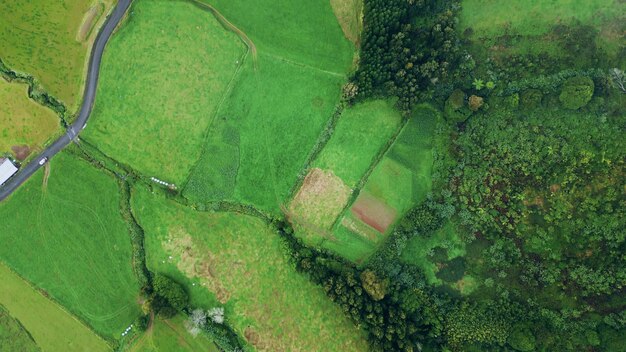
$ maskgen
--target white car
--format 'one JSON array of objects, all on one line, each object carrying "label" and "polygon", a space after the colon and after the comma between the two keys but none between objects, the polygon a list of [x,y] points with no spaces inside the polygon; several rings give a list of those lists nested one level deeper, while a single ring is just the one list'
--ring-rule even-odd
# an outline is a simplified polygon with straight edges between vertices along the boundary
[{"label": "white car", "polygon": [[46,157],[42,158],[39,162],[39,165],[43,165],[47,162],[48,158]]}]

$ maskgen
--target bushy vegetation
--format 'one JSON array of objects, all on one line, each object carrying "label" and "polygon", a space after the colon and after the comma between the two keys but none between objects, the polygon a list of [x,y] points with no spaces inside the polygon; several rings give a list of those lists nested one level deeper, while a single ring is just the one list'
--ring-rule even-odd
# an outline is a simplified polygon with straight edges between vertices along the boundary
[{"label": "bushy vegetation", "polygon": [[436,85],[440,85],[447,81],[458,79],[460,74],[466,67],[465,58],[461,54],[457,37],[455,17],[459,7],[457,2],[445,0],[441,1],[371,0],[365,1],[364,12],[364,29],[359,67],[353,81],[357,85],[359,96],[365,97],[373,95],[390,95],[399,97],[398,105],[401,111],[409,112],[416,103],[432,96]]},{"label": "bushy vegetation", "polygon": [[8,311],[0,304],[0,345],[4,351],[19,351],[30,352],[41,351],[32,337],[20,322],[10,315]]}]

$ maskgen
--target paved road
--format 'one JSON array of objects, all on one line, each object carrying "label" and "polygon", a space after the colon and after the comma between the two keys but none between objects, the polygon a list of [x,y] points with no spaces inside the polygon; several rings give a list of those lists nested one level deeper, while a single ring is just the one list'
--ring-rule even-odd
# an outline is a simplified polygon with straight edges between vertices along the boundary
[{"label": "paved road", "polygon": [[0,187],[0,201],[4,200],[40,168],[43,166],[38,163],[44,158],[50,159],[73,141],[84,128],[90,116],[95,98],[102,56],[105,46],[114,30],[128,9],[132,0],[119,0],[113,11],[106,20],[97,36],[91,52],[82,104],[78,116],[73,124],[69,126],[65,134],[48,147],[28,164],[22,167],[17,174]]}]

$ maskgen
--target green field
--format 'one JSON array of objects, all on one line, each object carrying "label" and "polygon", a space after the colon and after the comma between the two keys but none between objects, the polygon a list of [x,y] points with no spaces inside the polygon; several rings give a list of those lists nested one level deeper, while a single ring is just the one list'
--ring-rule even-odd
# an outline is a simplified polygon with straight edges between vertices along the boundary
[{"label": "green field", "polygon": [[9,152],[13,146],[25,145],[32,149],[39,149],[51,138],[56,134],[61,131],[60,124],[60,119],[55,112],[35,102],[28,97],[28,88],[27,84],[10,83],[0,78],[0,153]]},{"label": "green field", "polygon": [[[345,74],[352,64],[353,48],[349,41],[343,35],[342,30],[334,14],[329,1],[325,0],[315,0],[304,3],[293,1],[252,0],[200,0],[214,6],[231,22],[249,36],[256,45],[260,53],[315,68]],[[263,65],[262,61],[259,66]]]},{"label": "green field", "polygon": [[204,335],[193,336],[184,328],[185,316],[178,315],[173,318],[165,320],[160,318],[155,318],[147,331],[127,350],[131,352],[168,352],[172,351],[183,352],[217,352],[218,350],[213,342]]},{"label": "green field", "polygon": [[331,138],[312,166],[331,171],[345,182],[349,187],[354,188],[358,182],[373,163],[375,158],[399,127],[401,120],[400,114],[394,107],[392,102],[380,100],[375,100],[357,104],[347,109],[343,112],[336,126]]},{"label": "green field", "polygon": [[192,297],[192,306],[208,308],[221,304],[225,304],[229,324],[244,338],[261,350],[276,351],[283,350],[358,351],[367,350],[367,344],[362,334],[324,294],[322,288],[313,284],[304,276],[295,272],[285,253],[284,245],[275,232],[269,229],[263,221],[249,216],[227,213],[200,213],[174,203],[140,188],[135,191],[132,204],[139,221],[146,233],[146,248],[148,267],[155,272],[164,272],[185,283]]},{"label": "green field", "polygon": [[44,175],[43,170],[34,175],[19,191],[0,204],[0,216],[3,220],[3,230],[0,234],[0,258],[16,271],[92,326],[99,333],[107,337],[117,337],[136,317],[141,312],[136,302],[139,286],[131,268],[131,245],[128,231],[119,211],[120,200],[117,184],[115,180],[83,161],[66,154],[58,154],[50,163],[50,175],[46,186],[42,186]]},{"label": "green field", "polygon": [[32,337],[26,329],[22,326],[20,322],[10,315],[6,308],[0,304],[0,345],[3,351],[20,351],[29,352],[40,351],[40,349],[37,345]]},{"label": "green field", "polygon": [[110,41],[103,58],[101,79],[92,119],[84,136],[108,156],[127,164],[149,176],[153,176],[178,185],[182,184],[201,153],[206,131],[211,122],[244,53],[244,46],[234,33],[226,31],[212,15],[190,3],[177,1],[142,1],[135,2],[129,20]]},{"label": "green field", "polygon": [[253,204],[266,210],[278,212],[278,206],[286,202],[291,189],[304,165],[308,154],[332,113],[344,78],[309,68],[285,62],[260,53],[257,71],[253,69],[253,64],[249,61],[211,128],[206,152],[196,166],[183,193],[185,197],[199,202],[220,199],[229,199]]},{"label": "green field", "polygon": [[[22,335],[18,341],[15,335],[10,336],[10,342],[4,339],[7,321],[2,306],[4,306],[11,316],[19,321],[28,332],[41,350],[46,351],[111,351],[110,346],[87,327],[53,301],[47,298],[4,265],[0,263],[0,320],[0,351],[25,351],[22,347],[33,346],[28,341],[30,337]],[[24,344],[19,346],[20,341]]]},{"label": "green field", "polygon": [[[95,2],[91,0],[62,0],[56,1],[37,0],[25,2],[3,2],[0,17],[0,58],[12,69],[30,74],[40,81],[46,91],[62,101],[72,112],[78,106],[81,93],[87,56],[96,31],[92,29],[88,40],[81,42],[77,36],[83,25],[83,17]],[[97,0],[98,4],[105,4],[106,9],[101,12],[108,12],[113,2],[112,0]],[[91,27],[98,27],[105,17],[95,17]]]}]

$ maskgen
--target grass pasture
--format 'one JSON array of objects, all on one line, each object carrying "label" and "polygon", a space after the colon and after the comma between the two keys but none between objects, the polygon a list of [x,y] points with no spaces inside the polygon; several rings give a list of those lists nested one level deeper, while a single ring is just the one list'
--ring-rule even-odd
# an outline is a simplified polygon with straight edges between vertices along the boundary
[{"label": "grass pasture", "polygon": [[42,186],[44,175],[43,170],[36,174],[12,196],[0,204],[0,216],[3,220],[3,229],[0,233],[0,259],[6,262],[9,266],[90,325],[100,334],[107,337],[116,337],[141,313],[137,301],[139,287],[131,267],[131,245],[128,230],[119,211],[120,200],[117,181],[83,161],[62,152],[50,161],[50,175],[46,186]]},{"label": "grass pasture", "polygon": [[60,119],[55,112],[50,109],[35,102],[28,97],[28,87],[26,84],[14,83],[10,83],[0,78],[0,153],[11,151],[11,147],[27,145],[29,149],[34,150],[40,149],[46,142],[61,131]]},{"label": "grass pasture", "polygon": [[39,348],[30,334],[19,321],[12,317],[6,309],[0,304],[0,346],[2,346],[2,351],[14,351],[31,352],[40,351],[40,348]]},{"label": "grass pasture", "polygon": [[178,1],[149,1],[141,0],[134,3],[128,22],[113,36],[103,57],[100,82],[92,119],[83,136],[109,156],[126,164],[149,176],[153,176],[178,185],[184,184],[189,172],[200,156],[207,130],[244,53],[245,47],[236,35],[224,29],[210,13],[188,2]]},{"label": "grass pasture", "polygon": [[206,309],[219,304],[225,304],[227,319],[233,328],[259,351],[317,350],[322,351],[358,351],[367,350],[367,343],[363,335],[332,301],[326,297],[321,287],[316,286],[304,276],[296,272],[286,255],[283,243],[275,232],[259,219],[245,215],[229,213],[200,213],[179,205],[140,187],[135,190],[132,203],[136,215],[146,234],[146,249],[148,265],[153,271],[167,273],[186,284],[192,296],[192,304]]},{"label": "grass pasture", "polygon": [[196,165],[183,191],[183,195],[193,201],[202,202],[225,199],[254,204],[264,210],[279,212],[279,205],[285,203],[290,195],[290,191],[305,163],[309,152],[315,144],[327,121],[330,117],[339,98],[339,90],[345,78],[307,67],[297,65],[260,53],[257,71],[249,60],[211,127],[207,141],[207,150]]},{"label": "grass pasture", "polygon": [[[37,350],[37,346],[44,351],[111,351],[110,346],[92,331],[54,302],[47,298],[0,262],[0,304],[6,308],[5,312],[0,305],[0,351],[32,351]],[[19,321],[25,331],[17,334],[15,322],[11,322],[6,318],[8,314]],[[5,339],[7,332],[12,334]],[[7,329],[8,324],[13,325]]]},{"label": "grass pasture", "polygon": [[[95,37],[96,30],[90,30],[87,40],[77,41],[77,35],[83,24],[83,18],[94,4],[94,0],[61,0],[57,1],[35,0],[26,2],[3,2],[0,17],[0,58],[12,69],[33,75],[49,93],[64,102],[71,112],[78,107],[84,79],[85,66],[92,41]],[[113,0],[98,0],[99,6],[105,6],[105,14],[112,6]],[[104,19],[101,15],[91,26],[98,28]]]},{"label": "grass pasture", "polygon": [[217,352],[218,350],[213,342],[204,335],[200,334],[194,337],[184,328],[185,317],[180,314],[170,319],[165,320],[160,318],[155,318],[150,327],[128,350],[130,352],[168,352],[172,351],[183,352]]},{"label": "grass pasture", "polygon": [[257,0],[199,0],[213,6],[227,19],[250,37],[260,52],[277,58],[328,71],[344,74],[352,66],[353,47],[345,37],[328,0],[315,0],[304,3],[291,1]]}]

